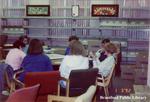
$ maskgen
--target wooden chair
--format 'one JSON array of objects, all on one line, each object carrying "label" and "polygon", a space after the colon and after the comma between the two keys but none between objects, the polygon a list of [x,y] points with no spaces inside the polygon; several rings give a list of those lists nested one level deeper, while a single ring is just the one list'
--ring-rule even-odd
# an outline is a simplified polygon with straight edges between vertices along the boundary
[{"label": "wooden chair", "polygon": [[104,88],[105,96],[109,96],[108,86],[109,86],[113,73],[113,72],[115,68],[115,63],[112,67],[110,74],[106,77],[101,76],[103,75],[98,75],[97,80],[97,86],[103,87]]},{"label": "wooden chair", "polygon": [[48,102],[58,101],[61,102],[92,102],[93,100],[94,95],[96,91],[96,86],[93,86],[93,85],[89,87],[87,91],[83,94],[77,97],[72,97],[60,96],[52,95],[48,95]]},{"label": "wooden chair", "polygon": [[5,73],[7,83],[10,89],[10,93],[14,92],[15,91],[17,86],[20,86],[18,87],[23,88],[24,87],[24,83],[22,83],[22,82],[18,80],[18,76],[23,72],[23,69],[21,69],[19,70],[15,72],[14,71],[13,79],[11,80],[9,79],[8,74],[9,73]]},{"label": "wooden chair", "polygon": [[[96,84],[96,80],[98,72],[98,69],[94,68],[95,69],[91,68],[93,69],[84,69],[76,70],[72,70],[70,74],[69,79],[62,78],[62,80],[65,80],[67,84],[66,86],[65,93],[66,91],[66,96],[78,96],[86,92],[86,90],[90,87],[88,86],[94,85]],[[60,95],[61,87],[60,83],[59,85],[58,83],[58,95]]]},{"label": "wooden chair", "polygon": [[8,93],[13,93],[11,92],[15,91],[16,85],[18,85],[19,84],[20,86],[20,83],[15,81],[14,78],[15,77],[23,71],[21,70],[14,72],[12,67],[10,65],[3,63],[1,63],[0,66],[1,72],[1,76],[3,80],[4,81],[0,80],[2,81],[1,84],[3,84],[3,89],[1,90],[5,90],[8,89],[6,90],[10,92]]}]

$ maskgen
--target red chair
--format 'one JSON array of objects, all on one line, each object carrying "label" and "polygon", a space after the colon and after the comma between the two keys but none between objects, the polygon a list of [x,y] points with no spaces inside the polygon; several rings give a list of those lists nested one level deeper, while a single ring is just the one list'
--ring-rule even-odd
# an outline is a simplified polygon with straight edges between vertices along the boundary
[{"label": "red chair", "polygon": [[38,83],[40,84],[40,87],[38,97],[36,102],[47,102],[47,97],[49,94],[54,95],[58,94],[57,93],[57,90],[58,82],[60,79],[60,75],[59,71],[52,71],[48,72],[30,72],[25,75],[25,82],[24,80],[25,87],[33,86],[34,85]]},{"label": "red chair", "polygon": [[17,90],[10,95],[6,102],[35,102],[37,97],[37,95],[39,88],[40,84],[30,87],[24,88]]}]

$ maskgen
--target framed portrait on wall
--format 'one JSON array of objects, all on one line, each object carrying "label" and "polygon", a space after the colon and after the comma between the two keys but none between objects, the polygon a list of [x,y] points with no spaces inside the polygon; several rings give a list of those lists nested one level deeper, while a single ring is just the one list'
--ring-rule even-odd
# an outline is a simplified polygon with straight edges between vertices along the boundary
[{"label": "framed portrait on wall", "polygon": [[92,16],[95,17],[118,17],[119,11],[119,5],[115,4],[95,4],[93,6],[92,4],[92,9],[91,13],[92,11]]},{"label": "framed portrait on wall", "polygon": [[26,5],[26,15],[29,16],[50,16],[50,5]]}]

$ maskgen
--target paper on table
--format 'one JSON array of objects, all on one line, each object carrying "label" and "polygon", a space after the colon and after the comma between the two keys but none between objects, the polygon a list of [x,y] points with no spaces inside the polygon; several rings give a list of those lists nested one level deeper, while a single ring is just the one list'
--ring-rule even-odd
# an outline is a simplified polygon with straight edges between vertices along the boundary
[{"label": "paper on table", "polygon": [[53,60],[56,59],[63,59],[64,57],[64,55],[56,54],[46,54],[49,58]]}]

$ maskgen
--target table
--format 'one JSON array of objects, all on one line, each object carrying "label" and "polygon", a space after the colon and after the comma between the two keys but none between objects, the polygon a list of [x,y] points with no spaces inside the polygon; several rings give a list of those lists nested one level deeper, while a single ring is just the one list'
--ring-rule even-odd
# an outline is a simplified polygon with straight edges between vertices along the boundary
[{"label": "table", "polygon": [[61,59],[62,60],[63,59],[65,55],[57,54],[45,54],[52,60],[57,60]]},{"label": "table", "polygon": [[61,63],[65,55],[57,54],[46,54],[52,61],[52,63],[54,70],[58,70]]}]

